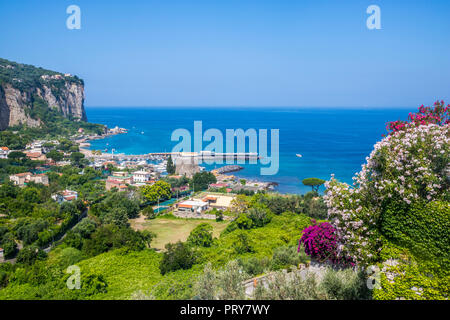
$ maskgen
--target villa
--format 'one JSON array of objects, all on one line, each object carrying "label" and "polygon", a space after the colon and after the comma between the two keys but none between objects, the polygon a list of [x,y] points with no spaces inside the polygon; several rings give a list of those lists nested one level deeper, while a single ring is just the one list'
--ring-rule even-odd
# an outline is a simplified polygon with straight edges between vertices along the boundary
[{"label": "villa", "polygon": [[29,182],[42,183],[40,184],[48,185],[49,181],[47,175],[43,174],[39,174],[33,175],[33,174],[29,172],[24,172],[26,173],[21,173],[12,175],[9,177],[12,182],[16,185],[20,186],[24,186]]},{"label": "villa", "polygon": [[132,178],[134,183],[144,183],[150,180],[151,174],[150,172],[144,171],[135,171],[137,172],[133,172]]}]

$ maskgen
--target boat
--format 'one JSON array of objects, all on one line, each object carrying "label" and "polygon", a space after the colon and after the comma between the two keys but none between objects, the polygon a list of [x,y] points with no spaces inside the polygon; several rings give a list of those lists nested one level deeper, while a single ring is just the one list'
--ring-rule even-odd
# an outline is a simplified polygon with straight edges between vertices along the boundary
[{"label": "boat", "polygon": [[300,154],[296,154],[297,157],[301,158],[303,156]]},{"label": "boat", "polygon": [[144,131],[142,131],[141,134],[144,134]]}]

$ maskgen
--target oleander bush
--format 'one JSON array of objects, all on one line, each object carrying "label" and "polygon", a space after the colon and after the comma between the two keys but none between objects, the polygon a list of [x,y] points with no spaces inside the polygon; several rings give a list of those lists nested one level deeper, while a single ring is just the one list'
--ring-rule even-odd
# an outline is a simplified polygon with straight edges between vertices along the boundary
[{"label": "oleander bush", "polygon": [[[333,178],[327,184],[327,193],[325,197],[329,210],[329,214],[341,242],[338,248],[340,252],[349,255],[358,262],[368,264],[379,260],[379,253],[382,247],[382,237],[388,237],[394,241],[412,237],[418,246],[425,246],[437,238],[437,234],[443,234],[446,239],[445,230],[448,230],[450,216],[448,210],[450,181],[448,177],[450,158],[450,135],[449,124],[442,126],[430,123],[429,125],[409,126],[390,135],[377,144],[360,173],[356,175],[354,188],[339,182]],[[441,204],[434,204],[424,210],[434,208],[427,219],[432,224],[425,228],[418,217],[426,215],[418,213],[425,202],[431,203],[436,201]],[[440,249],[432,250],[436,253],[444,247],[437,243],[432,246]],[[400,223],[398,227],[393,226],[393,221]],[[440,213],[435,217],[437,207]]]},{"label": "oleander bush", "polygon": [[325,199],[331,224],[336,228],[337,242],[337,255],[340,257],[348,255],[362,267],[390,261],[394,266],[381,265],[381,281],[382,287],[375,290],[374,297],[378,299],[389,299],[404,298],[408,299],[447,298],[449,289],[450,251],[450,127],[449,118],[450,106],[445,107],[443,102],[437,102],[433,108],[422,106],[417,114],[410,114],[408,121],[398,121],[389,123],[387,127],[389,134],[376,144],[366,163],[355,177],[353,187],[337,181],[334,177],[326,183],[326,192]]}]

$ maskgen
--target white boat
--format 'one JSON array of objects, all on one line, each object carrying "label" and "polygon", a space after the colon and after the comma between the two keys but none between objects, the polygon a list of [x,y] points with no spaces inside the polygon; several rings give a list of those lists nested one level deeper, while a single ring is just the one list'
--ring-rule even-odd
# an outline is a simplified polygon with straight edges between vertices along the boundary
[{"label": "white boat", "polygon": [[296,154],[297,157],[301,158],[303,156],[300,154]]}]

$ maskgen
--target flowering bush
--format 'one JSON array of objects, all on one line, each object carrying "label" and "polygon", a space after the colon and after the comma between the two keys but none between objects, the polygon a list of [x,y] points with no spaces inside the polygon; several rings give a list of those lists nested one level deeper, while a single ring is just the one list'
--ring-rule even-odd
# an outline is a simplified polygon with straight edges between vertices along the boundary
[{"label": "flowering bush", "polygon": [[306,254],[320,261],[330,261],[334,263],[343,263],[344,259],[337,257],[337,237],[335,228],[329,223],[325,222],[317,224],[315,220],[312,220],[313,224],[303,230],[303,234],[299,242],[297,251],[300,253],[301,245],[303,245]]},{"label": "flowering bush", "polygon": [[[431,239],[435,239],[442,235],[446,235],[448,241],[449,215],[450,137],[448,118],[435,123],[430,120],[425,124],[415,122],[416,116],[411,116],[412,121],[397,129],[377,144],[360,171],[354,178],[354,188],[333,178],[325,184],[327,189],[325,197],[329,218],[336,229],[336,234],[339,241],[337,248],[337,256],[349,255],[357,262],[365,264],[379,261],[378,255],[382,247],[383,237],[400,239],[408,226],[408,234],[418,233],[414,238],[417,242],[426,241],[429,246]],[[411,208],[424,207],[423,203],[441,201],[439,205],[440,216],[438,220],[428,217],[429,223],[435,223],[431,229],[438,230],[436,235],[432,237],[428,236],[429,229],[420,224],[418,217],[412,216]],[[395,221],[399,224],[394,232],[392,228],[385,228],[389,215],[397,215]],[[430,119],[437,113],[434,109],[420,109]],[[405,210],[392,210],[394,202]],[[438,106],[448,114],[448,107],[442,109],[441,102]],[[389,229],[389,234],[384,233]]]},{"label": "flowering bush", "polygon": [[421,106],[418,113],[410,113],[408,117],[408,121],[403,121],[399,120],[388,123],[386,129],[392,134],[399,131],[406,129],[408,127],[415,126],[432,124],[443,125],[450,123],[450,105],[445,106],[444,101],[436,101],[433,108]]}]

